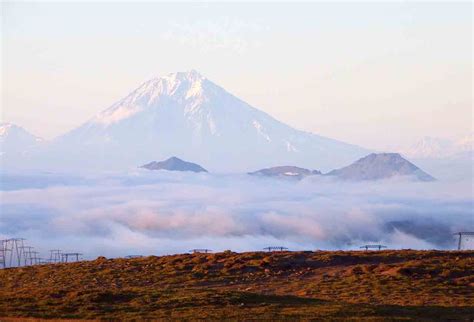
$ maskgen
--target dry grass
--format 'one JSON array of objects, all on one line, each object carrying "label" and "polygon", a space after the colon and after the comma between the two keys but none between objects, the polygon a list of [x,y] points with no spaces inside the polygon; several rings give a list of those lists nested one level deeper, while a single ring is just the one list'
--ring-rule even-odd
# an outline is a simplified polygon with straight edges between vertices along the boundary
[{"label": "dry grass", "polygon": [[268,253],[258,252],[244,253],[188,254],[130,259],[100,259],[84,262],[0,270],[0,316],[19,317],[77,319],[219,319],[225,318],[233,320],[264,319],[367,319],[468,320],[474,319],[474,252],[417,251],[405,250],[372,252],[282,252]]}]

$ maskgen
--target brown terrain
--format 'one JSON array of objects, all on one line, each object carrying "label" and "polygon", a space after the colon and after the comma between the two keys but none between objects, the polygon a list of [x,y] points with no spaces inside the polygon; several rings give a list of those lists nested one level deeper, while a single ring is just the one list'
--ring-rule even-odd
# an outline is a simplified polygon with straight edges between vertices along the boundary
[{"label": "brown terrain", "polygon": [[0,321],[36,320],[40,318],[57,319],[83,319],[134,320],[149,319],[166,320],[175,319],[196,320],[200,319],[223,320],[321,320],[359,319],[378,320],[461,320],[472,321],[474,317],[474,251],[438,251],[388,250],[384,251],[261,252],[235,253],[229,251],[211,254],[187,254],[129,259],[104,259],[64,264],[52,264],[0,270]]}]

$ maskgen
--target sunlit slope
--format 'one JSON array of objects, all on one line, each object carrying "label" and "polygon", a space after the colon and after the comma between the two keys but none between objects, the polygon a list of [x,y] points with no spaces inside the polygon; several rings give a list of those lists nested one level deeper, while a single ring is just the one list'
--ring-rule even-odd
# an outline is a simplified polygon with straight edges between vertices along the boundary
[{"label": "sunlit slope", "polygon": [[369,317],[377,320],[390,318],[468,320],[474,318],[474,252],[413,251],[405,251],[357,252],[283,252],[267,253],[261,252],[245,253],[187,254],[170,256],[107,260],[103,258],[95,261],[0,270],[0,312],[5,316],[29,316],[55,318],[101,318],[120,319],[143,318],[186,318],[190,319],[211,318],[269,319],[274,318],[356,318]]}]

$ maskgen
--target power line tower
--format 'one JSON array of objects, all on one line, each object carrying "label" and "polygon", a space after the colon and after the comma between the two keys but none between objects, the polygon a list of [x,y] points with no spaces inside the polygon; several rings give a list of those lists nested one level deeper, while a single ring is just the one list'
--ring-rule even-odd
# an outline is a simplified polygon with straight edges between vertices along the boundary
[{"label": "power line tower", "polygon": [[32,258],[32,250],[35,248],[31,246],[22,246],[21,248],[22,252],[22,256],[24,265],[25,266],[33,265]]},{"label": "power line tower", "polygon": [[[61,256],[61,262],[65,262],[65,263],[69,262],[73,262],[75,256],[75,261],[78,262],[79,260],[79,256],[83,255],[80,253],[62,253]],[[71,257],[71,261],[69,261],[69,257]]]},{"label": "power line tower", "polygon": [[37,251],[31,251],[30,254],[30,259],[31,265],[35,265],[39,264],[39,261],[40,259],[38,255],[39,255],[39,252]]},{"label": "power line tower", "polygon": [[372,245],[368,244],[370,245],[364,245],[359,248],[364,249],[367,251],[370,249],[376,249],[380,251],[381,249],[386,248],[388,247],[383,245],[377,244]]},{"label": "power line tower", "polygon": [[4,267],[9,267],[20,266],[23,258],[23,254],[22,254],[24,243],[25,238],[10,238],[2,240],[2,253],[3,257]]},{"label": "power line tower", "polygon": [[207,249],[193,249],[188,252],[195,253],[209,253],[213,250]]},{"label": "power line tower", "polygon": [[0,267],[5,268],[6,268],[6,245],[5,240],[0,240]]},{"label": "power line tower", "polygon": [[62,256],[61,250],[57,249],[52,249],[54,250],[50,250],[50,255],[49,262],[52,263],[57,263],[61,262],[61,254]]},{"label": "power line tower", "polygon": [[2,243],[2,251],[4,259],[4,268],[11,267],[12,258],[13,254],[13,249],[12,244],[10,241],[10,239],[5,239],[1,241]]},{"label": "power line tower", "polygon": [[454,235],[458,235],[458,250],[467,249],[470,247],[468,242],[473,242],[474,240],[474,232],[459,232],[454,234]]},{"label": "power line tower", "polygon": [[128,255],[123,258],[127,259],[141,258],[144,256],[142,255]]},{"label": "power line tower", "polygon": [[269,252],[276,251],[287,251],[288,249],[287,247],[279,246],[270,246],[263,248],[263,249]]},{"label": "power line tower", "polygon": [[40,258],[42,257],[38,258],[38,263],[36,264],[40,265],[44,265],[49,264],[49,260],[48,259]]}]

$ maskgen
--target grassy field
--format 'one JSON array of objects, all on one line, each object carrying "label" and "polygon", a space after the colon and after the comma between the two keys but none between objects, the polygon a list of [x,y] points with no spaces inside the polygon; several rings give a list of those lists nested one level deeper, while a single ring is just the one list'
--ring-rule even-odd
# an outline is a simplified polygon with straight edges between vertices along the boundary
[{"label": "grassy field", "polygon": [[391,251],[361,252],[258,252],[240,253],[226,252],[211,254],[189,254],[129,259],[100,259],[75,263],[37,266],[0,270],[0,316],[2,321],[23,317],[57,319],[216,319],[242,320],[261,319],[344,319],[393,320],[402,319],[425,320],[474,320],[474,251]]}]

